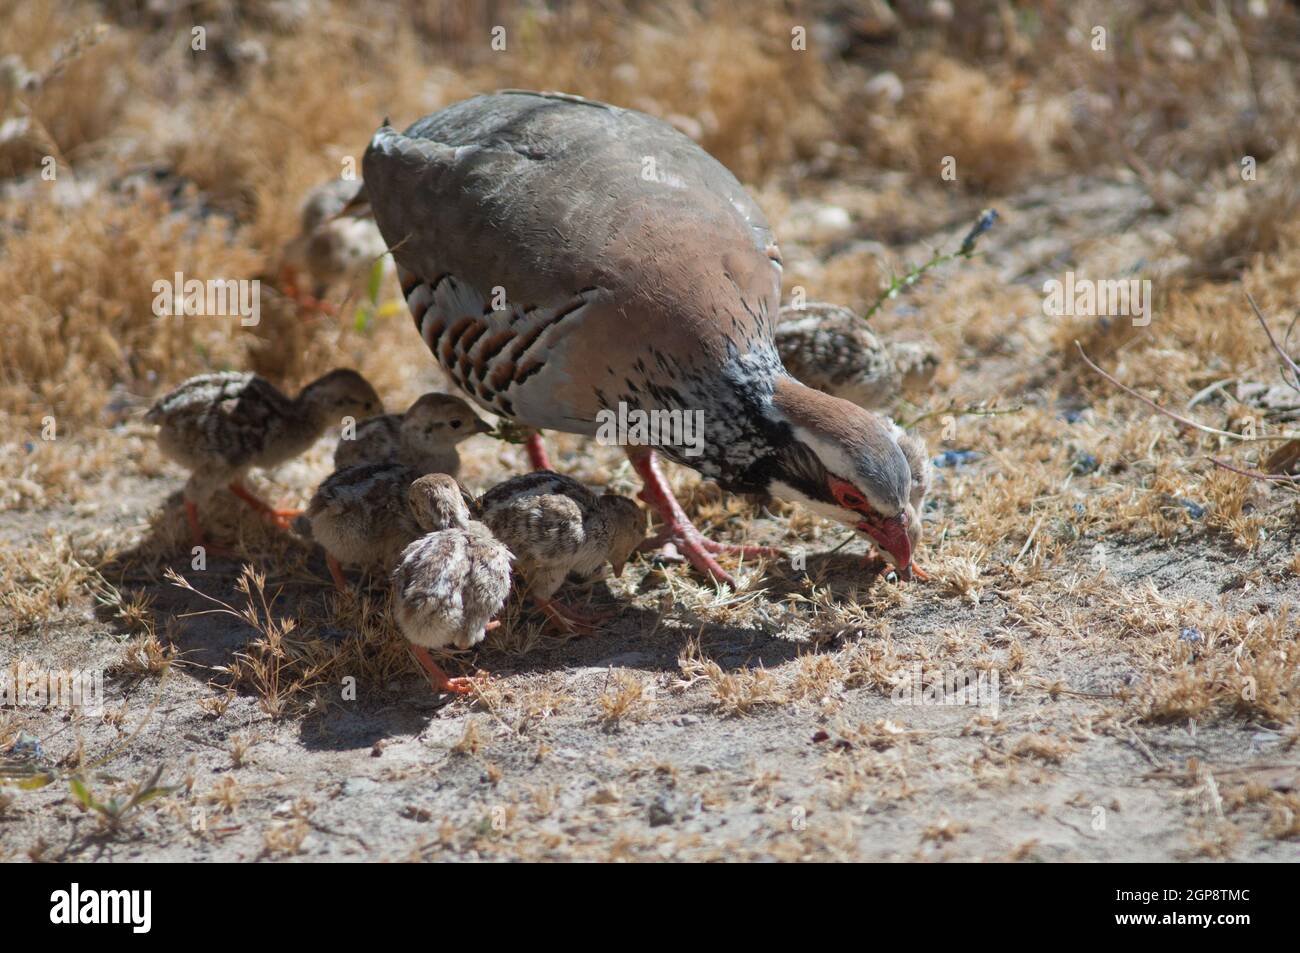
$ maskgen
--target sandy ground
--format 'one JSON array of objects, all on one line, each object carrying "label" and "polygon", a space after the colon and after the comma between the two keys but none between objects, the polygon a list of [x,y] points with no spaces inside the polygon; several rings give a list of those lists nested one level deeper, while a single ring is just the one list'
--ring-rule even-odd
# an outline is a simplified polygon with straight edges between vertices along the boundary
[{"label": "sandy ground", "polygon": [[[1217,728],[1131,723],[1109,714],[1110,699],[1134,677],[1125,661],[1108,650],[1105,631],[1080,640],[1046,633],[1027,643],[1029,676],[1003,680],[996,719],[974,708],[896,705],[888,688],[831,686],[824,695],[728,717],[708,678],[684,676],[678,661],[692,640],[727,673],[769,672],[781,679],[806,652],[843,650],[858,638],[850,632],[814,645],[776,625],[756,627],[705,626],[679,612],[655,627],[654,613],[636,607],[601,635],[552,645],[520,657],[488,649],[475,659],[501,685],[490,701],[438,704],[417,675],[359,687],[357,699],[304,718],[269,720],[253,695],[236,696],[219,719],[202,711],[210,668],[242,647],[249,630],[209,616],[184,619],[173,632],[183,659],[163,677],[109,677],[105,708],[122,714],[114,722],[53,711],[20,711],[16,726],[43,739],[45,768],[78,745],[105,757],[101,784],[115,791],[163,766],[162,784],[181,786],[163,805],[143,807],[121,830],[106,829],[57,782],[12,801],[0,821],[0,848],[9,859],[238,860],[288,856],[304,859],[537,858],[987,860],[1178,860],[1226,851],[1236,860],[1295,860],[1296,847],[1247,829],[1228,845],[1216,831],[1220,783],[1246,775],[1265,784],[1294,785],[1297,772],[1277,733],[1234,724]],[[1006,653],[996,634],[1016,611],[992,589],[973,602],[920,592],[909,607],[887,613],[918,657],[937,650],[956,624],[982,634],[993,659]],[[53,623],[18,639],[22,659],[52,667],[112,665],[122,651],[122,631],[80,599]],[[1227,571],[1249,569],[1223,551],[1142,546],[1127,553],[1115,586],[1150,580],[1162,594],[1213,596]],[[619,676],[636,679],[646,698],[631,717],[607,724],[599,699]],[[143,520],[152,484],[122,486],[114,519],[124,529]],[[164,616],[202,610],[202,601],[176,588],[156,587],[155,611]],[[201,577],[205,589],[231,586],[235,564],[221,561]],[[1271,603],[1289,593],[1267,583],[1236,594],[1233,600]],[[70,513],[60,519],[62,533],[87,532],[90,523]],[[833,577],[848,582],[860,562],[846,559]],[[5,535],[20,522],[7,513]]]}]

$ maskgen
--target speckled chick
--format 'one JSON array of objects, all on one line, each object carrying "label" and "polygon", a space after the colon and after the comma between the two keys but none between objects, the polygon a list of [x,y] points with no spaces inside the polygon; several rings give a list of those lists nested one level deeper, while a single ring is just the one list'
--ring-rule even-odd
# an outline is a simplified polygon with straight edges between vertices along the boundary
[{"label": "speckled chick", "polygon": [[902,393],[923,390],[932,380],[938,361],[935,351],[926,345],[914,342],[901,342],[887,346],[869,330],[865,321],[848,308],[826,303],[809,303],[800,308],[788,306],[780,308],[780,320],[774,332],[775,344],[786,369],[802,382],[823,392],[852,402],[865,409],[888,409]]},{"label": "speckled chick", "polygon": [[341,565],[378,566],[391,568],[404,548],[421,534],[421,528],[408,502],[409,487],[423,475],[420,470],[397,463],[374,463],[346,467],[333,473],[318,487],[305,512],[313,538],[325,549],[332,578],[341,590],[348,588]]},{"label": "speckled chick", "polygon": [[516,567],[526,582],[529,594],[547,614],[565,627],[589,626],[600,620],[556,602],[552,598],[570,572],[589,577],[611,562],[616,575],[621,574],[623,565],[645,538],[645,516],[633,501],[615,494],[598,495],[576,480],[550,471],[538,471],[508,480],[485,493],[479,500],[481,519],[514,555]]},{"label": "speckled chick", "polygon": [[223,484],[255,508],[279,521],[292,514],[272,508],[245,487],[242,480],[249,469],[274,467],[304,452],[330,427],[348,416],[359,418],[382,412],[382,402],[370,384],[354,370],[337,369],[306,385],[296,397],[288,397],[263,378],[255,374],[231,372],[202,375],[191,378],[158,400],[144,418],[159,425],[158,442],[163,453],[192,472],[185,489],[186,513],[196,542],[203,541],[196,506],[206,501]]},{"label": "speckled chick", "polygon": [[453,646],[464,650],[482,641],[510,591],[512,554],[483,523],[471,519],[462,488],[447,474],[431,474],[417,480],[409,487],[409,506],[425,534],[404,549],[393,577],[394,616],[399,630],[412,644],[414,653],[428,673],[435,689],[465,692],[473,688],[467,679],[449,679],[425,650]]},{"label": "speckled chick", "polygon": [[455,476],[459,473],[460,461],[457,445],[471,436],[493,430],[464,400],[449,394],[431,393],[422,396],[403,414],[388,414],[372,417],[358,424],[352,439],[341,438],[333,458],[337,470],[365,463],[396,462],[412,467],[423,473],[444,473]]},{"label": "speckled chick", "polygon": [[304,201],[301,212],[301,232],[288,249],[287,260],[290,268],[301,268],[309,278],[314,295],[318,300],[334,285],[345,285],[352,289],[365,287],[375,263],[388,249],[372,218],[338,214],[358,193],[361,184],[355,180],[334,179],[312,190]]}]

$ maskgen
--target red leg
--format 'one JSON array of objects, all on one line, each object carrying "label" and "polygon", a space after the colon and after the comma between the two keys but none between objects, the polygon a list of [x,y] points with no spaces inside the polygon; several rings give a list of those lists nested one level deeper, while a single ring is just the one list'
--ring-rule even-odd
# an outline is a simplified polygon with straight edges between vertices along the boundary
[{"label": "red leg", "polygon": [[627,448],[628,457],[645,485],[638,496],[657,512],[665,523],[664,530],[651,541],[653,545],[671,543],[680,550],[696,569],[716,580],[737,588],[734,579],[717,563],[712,554],[730,552],[750,557],[770,556],[776,553],[772,548],[718,543],[708,539],[693,525],[673,494],[653,451],[643,447]]},{"label": "red leg", "polygon": [[192,538],[192,545],[197,546],[208,547],[199,519],[196,504],[187,498],[184,502],[185,512]]},{"label": "red leg", "polygon": [[284,296],[295,302],[313,318],[320,314],[331,315],[337,314],[337,310],[334,305],[319,299],[303,290],[300,285],[298,271],[293,265],[285,264],[281,269],[279,276],[280,289]]},{"label": "red leg", "polygon": [[526,446],[529,459],[533,470],[552,470],[552,468],[540,431],[533,431],[528,435]]},{"label": "red leg", "polygon": [[225,556],[232,556],[233,554],[229,549],[208,542],[200,523],[197,506],[193,501],[185,499],[184,506],[187,522],[190,530],[193,546],[203,547],[209,554]]},{"label": "red leg", "polygon": [[436,663],[428,651],[422,647],[411,645],[412,652],[428,674],[431,683],[435,691],[445,691],[460,694],[468,694],[474,692],[474,686],[472,680],[468,678],[451,678]]},{"label": "red leg", "polygon": [[349,591],[349,586],[340,564],[336,558],[327,553],[326,558],[327,563],[332,578],[339,591],[344,592]]},{"label": "red leg", "polygon": [[228,485],[231,492],[246,502],[260,513],[270,519],[282,528],[288,528],[290,520],[302,514],[302,510],[292,509],[282,509],[274,507],[262,500],[239,481],[233,481]]}]

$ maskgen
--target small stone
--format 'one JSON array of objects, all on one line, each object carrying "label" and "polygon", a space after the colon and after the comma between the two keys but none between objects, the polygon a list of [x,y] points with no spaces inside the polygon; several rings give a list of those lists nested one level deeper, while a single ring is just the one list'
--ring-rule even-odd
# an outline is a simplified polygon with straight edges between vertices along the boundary
[{"label": "small stone", "polygon": [[651,803],[648,810],[648,820],[651,827],[657,827],[672,824],[675,818],[664,797],[660,796],[655,798]]},{"label": "small stone", "polygon": [[866,83],[865,91],[868,96],[893,104],[899,103],[904,95],[904,87],[902,81],[895,73],[887,71],[878,74]]},{"label": "small stone", "polygon": [[1094,473],[1100,465],[1096,457],[1088,453],[1080,453],[1074,460],[1071,466],[1072,473],[1078,476],[1085,476]]},{"label": "small stone", "polygon": [[847,210],[838,206],[822,206],[815,211],[811,221],[810,236],[814,241],[825,242],[835,241],[846,237],[852,232],[852,220]]},{"label": "small stone", "polygon": [[948,450],[938,456],[934,457],[932,461],[933,465],[940,468],[947,468],[960,466],[979,459],[980,455],[977,451],[967,450]]}]

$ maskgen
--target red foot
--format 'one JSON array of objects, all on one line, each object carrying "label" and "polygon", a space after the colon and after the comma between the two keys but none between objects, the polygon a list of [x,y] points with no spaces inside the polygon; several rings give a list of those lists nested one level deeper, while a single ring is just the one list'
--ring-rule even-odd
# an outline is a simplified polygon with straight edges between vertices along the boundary
[{"label": "red foot", "polygon": [[673,494],[653,451],[639,446],[626,451],[633,466],[644,482],[644,489],[637,495],[657,512],[665,523],[664,529],[652,539],[643,544],[643,548],[655,547],[670,543],[679,550],[697,570],[734,588],[738,588],[734,579],[717,563],[712,554],[723,553],[735,553],[752,558],[776,555],[773,548],[719,543],[708,539],[692,524]]},{"label": "red foot", "polygon": [[552,468],[540,431],[532,431],[528,436],[526,444],[528,456],[533,470],[552,470]]},{"label": "red foot", "polygon": [[604,622],[613,616],[613,612],[586,612],[557,601],[548,599],[534,599],[539,608],[555,623],[563,630],[577,635],[579,630],[594,631]]},{"label": "red foot", "polygon": [[466,677],[449,677],[433,659],[427,650],[422,647],[412,645],[412,652],[426,671],[435,692],[445,691],[457,694],[470,694],[476,690],[472,680]]},{"label": "red foot", "polygon": [[335,306],[308,293],[300,287],[297,269],[289,265],[284,265],[281,270],[279,276],[280,291],[287,298],[295,302],[313,318],[320,314],[335,316],[338,312]]},{"label": "red foot", "polygon": [[282,529],[288,529],[293,519],[302,514],[303,510],[293,509],[283,509],[274,507],[264,501],[238,481],[234,481],[229,484],[230,491],[246,502],[261,514],[269,519]]}]

